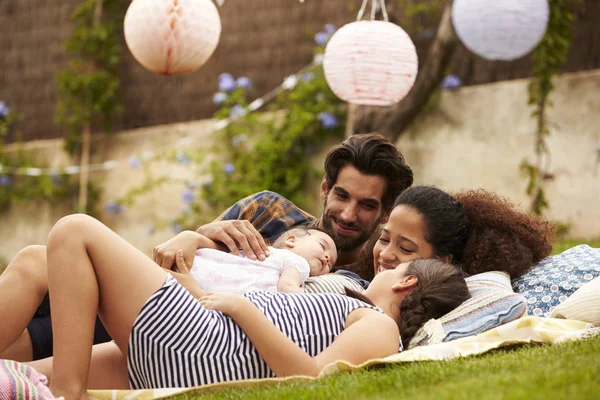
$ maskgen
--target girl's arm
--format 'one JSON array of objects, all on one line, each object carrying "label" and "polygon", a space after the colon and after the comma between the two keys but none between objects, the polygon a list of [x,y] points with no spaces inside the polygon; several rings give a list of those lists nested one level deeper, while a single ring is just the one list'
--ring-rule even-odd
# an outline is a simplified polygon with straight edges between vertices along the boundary
[{"label": "girl's arm", "polygon": [[377,311],[364,308],[353,311],[346,320],[346,328],[325,351],[313,358],[305,352],[279,330],[274,324],[247,299],[241,296],[229,293],[214,293],[201,298],[200,302],[205,308],[219,310],[230,316],[242,329],[256,348],[262,358],[278,377],[297,375],[317,376],[325,365],[337,360],[341,360],[356,364],[375,358],[381,358],[398,352],[399,344],[398,327],[392,319]]}]

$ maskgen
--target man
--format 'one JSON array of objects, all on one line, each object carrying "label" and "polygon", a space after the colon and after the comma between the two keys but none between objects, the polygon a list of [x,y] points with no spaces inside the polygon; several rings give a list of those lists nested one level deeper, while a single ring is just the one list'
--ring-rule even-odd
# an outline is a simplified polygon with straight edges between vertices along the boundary
[{"label": "man", "polygon": [[[198,232],[226,246],[233,254],[240,254],[241,249],[248,257],[263,259],[267,256],[267,246],[276,240],[279,235],[294,225],[310,225],[323,229],[333,237],[339,250],[337,268],[356,262],[363,246],[379,225],[387,220],[395,198],[405,189],[411,186],[413,179],[412,171],[406,164],[402,155],[388,139],[378,134],[363,134],[352,136],[329,151],[325,163],[325,174],[321,186],[321,195],[324,205],[322,216],[318,219],[303,211],[279,194],[265,191],[252,195],[237,202],[213,222],[198,228]],[[30,320],[35,309],[42,301],[48,290],[45,247],[41,246],[29,246],[17,255],[0,279],[0,316],[23,326]],[[33,319],[26,330],[19,336],[13,332],[5,333],[0,323],[0,357],[24,361],[52,356],[52,335],[50,317]],[[177,250],[182,249],[184,253],[184,260],[190,267],[197,248],[191,238],[194,232],[183,232],[154,249],[154,260],[164,268],[172,268]],[[97,329],[94,342],[98,343],[109,340],[103,329]]]},{"label": "man", "polygon": [[[404,190],[412,185],[413,177],[412,170],[405,162],[403,156],[389,140],[380,134],[373,133],[352,136],[330,150],[325,161],[325,174],[321,186],[321,197],[324,203],[323,215],[317,219],[299,208],[279,194],[267,191],[257,193],[240,200],[223,213],[216,221],[200,227],[197,231],[215,241],[223,243],[233,254],[240,254],[241,249],[250,258],[264,259],[267,254],[267,246],[274,242],[277,237],[292,226],[301,225],[315,226],[326,231],[334,240],[339,251],[336,268],[356,262],[363,246],[376,230],[379,224],[386,221],[396,197]],[[169,268],[174,264],[176,251],[183,248],[185,264],[191,265],[196,250],[191,234],[185,232],[154,248],[154,259],[161,266]]]}]

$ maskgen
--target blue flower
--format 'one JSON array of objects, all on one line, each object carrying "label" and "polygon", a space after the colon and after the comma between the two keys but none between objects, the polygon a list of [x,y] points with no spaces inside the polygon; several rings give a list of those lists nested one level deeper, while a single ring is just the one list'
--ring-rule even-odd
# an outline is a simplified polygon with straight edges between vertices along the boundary
[{"label": "blue flower", "polygon": [[318,114],[318,118],[324,128],[329,130],[335,128],[338,124],[337,118],[332,114],[328,112],[322,112]]},{"label": "blue flower", "polygon": [[54,170],[50,172],[50,177],[52,181],[54,184],[58,184],[61,183],[61,178],[58,172]]},{"label": "blue flower", "polygon": [[226,163],[223,168],[223,169],[226,173],[230,175],[234,173],[235,169],[235,166],[231,163]]},{"label": "blue flower", "polygon": [[155,231],[155,226],[153,224],[149,224],[146,226],[146,230],[148,234],[149,235],[153,234]]},{"label": "blue flower", "polygon": [[227,92],[231,92],[235,90],[237,86],[236,83],[235,79],[230,74],[224,73],[219,76],[218,85],[220,91]]},{"label": "blue flower", "polygon": [[237,104],[233,106],[230,111],[230,117],[235,119],[236,118],[240,117],[246,114],[246,111],[244,107],[238,104]]},{"label": "blue flower", "polygon": [[172,223],[171,226],[171,228],[174,233],[178,233],[182,232],[183,229],[181,224],[176,223]]},{"label": "blue flower", "polygon": [[332,24],[326,24],[324,28],[325,32],[329,33],[331,35],[337,31],[336,26]]},{"label": "blue flower", "polygon": [[132,156],[129,160],[129,166],[134,169],[136,169],[140,167],[142,163],[141,162],[136,156]]},{"label": "blue flower", "polygon": [[314,74],[312,72],[308,72],[303,75],[302,79],[304,82],[308,82],[314,79]]},{"label": "blue flower", "polygon": [[10,187],[12,185],[12,181],[10,177],[6,175],[0,175],[0,186],[6,187]]},{"label": "blue flower", "polygon": [[447,75],[443,80],[439,87],[442,89],[456,89],[461,87],[461,82],[460,78],[455,75]]},{"label": "blue flower", "polygon": [[218,78],[218,82],[221,82],[223,80],[232,80],[234,79],[232,75],[229,73],[224,72],[224,73],[219,74]]},{"label": "blue flower", "polygon": [[330,37],[330,34],[327,32],[321,31],[323,32],[319,32],[315,35],[314,39],[317,45],[321,46],[325,46]]},{"label": "blue flower", "polygon": [[105,210],[106,211],[113,214],[118,215],[122,214],[124,211],[124,207],[120,204],[113,200],[109,200],[106,204],[104,208]]},{"label": "blue flower", "polygon": [[246,90],[248,90],[252,88],[252,82],[250,78],[242,76],[243,77],[239,77],[236,82],[237,86]]},{"label": "blue flower", "polygon": [[182,200],[184,203],[189,204],[193,202],[195,197],[193,191],[189,189],[185,189],[182,194]]},{"label": "blue flower", "polygon": [[10,113],[10,109],[6,104],[4,101],[0,101],[0,118],[7,118]]},{"label": "blue flower", "polygon": [[188,165],[190,162],[190,161],[186,154],[180,151],[176,154],[176,158],[178,162],[184,165]]},{"label": "blue flower", "polygon": [[223,103],[227,100],[228,97],[226,93],[222,92],[217,92],[213,97],[213,102],[215,105],[219,105]]}]

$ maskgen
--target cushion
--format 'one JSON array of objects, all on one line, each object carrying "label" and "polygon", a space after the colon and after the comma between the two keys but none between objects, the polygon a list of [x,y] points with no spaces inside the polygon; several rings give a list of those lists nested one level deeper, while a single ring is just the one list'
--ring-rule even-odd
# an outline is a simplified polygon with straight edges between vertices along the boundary
[{"label": "cushion", "polygon": [[526,301],[524,297],[512,291],[509,275],[504,272],[493,271],[479,274],[466,278],[467,283],[472,297],[466,301],[454,310],[438,319],[429,321],[417,331],[409,344],[409,348],[448,341],[478,334],[519,318],[526,312]]},{"label": "cushion", "polygon": [[591,323],[600,326],[600,276],[584,284],[563,302],[551,311],[551,317],[556,318],[574,319]]},{"label": "cushion", "polygon": [[520,278],[513,281],[513,287],[515,291],[521,294],[528,300],[528,315],[549,317],[554,308],[564,301],[585,284],[600,276],[600,249],[593,248],[587,245],[579,245],[556,255],[548,257],[540,262],[532,269]]},{"label": "cushion", "polygon": [[51,393],[47,386],[48,380],[44,375],[38,372],[33,368],[27,365],[15,361],[5,360],[0,360],[0,399],[29,400],[57,400]]}]

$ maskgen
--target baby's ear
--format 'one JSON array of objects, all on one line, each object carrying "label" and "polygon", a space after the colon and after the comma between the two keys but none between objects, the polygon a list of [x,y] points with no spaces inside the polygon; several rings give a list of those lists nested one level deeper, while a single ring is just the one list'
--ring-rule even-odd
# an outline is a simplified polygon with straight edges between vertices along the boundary
[{"label": "baby's ear", "polygon": [[294,247],[296,239],[296,236],[294,235],[290,235],[285,238],[284,243],[287,247],[292,248]]}]

